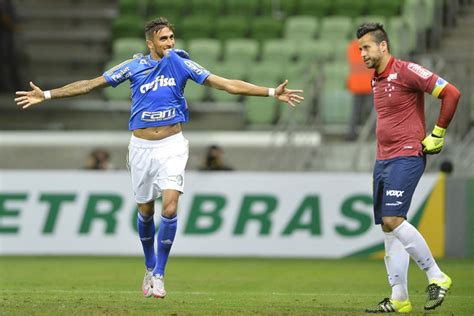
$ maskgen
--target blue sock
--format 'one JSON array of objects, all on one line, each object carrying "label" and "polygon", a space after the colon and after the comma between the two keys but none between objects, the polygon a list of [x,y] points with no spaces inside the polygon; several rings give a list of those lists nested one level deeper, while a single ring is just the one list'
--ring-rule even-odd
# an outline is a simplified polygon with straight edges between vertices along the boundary
[{"label": "blue sock", "polygon": [[138,213],[137,222],[137,226],[139,235],[143,248],[145,260],[145,264],[147,269],[154,269],[156,264],[156,257],[154,247],[155,226],[154,223],[153,216],[145,217]]},{"label": "blue sock", "polygon": [[161,216],[161,220],[157,237],[157,254],[156,265],[153,274],[163,276],[171,248],[176,234],[177,224],[177,216],[172,218],[168,218]]}]

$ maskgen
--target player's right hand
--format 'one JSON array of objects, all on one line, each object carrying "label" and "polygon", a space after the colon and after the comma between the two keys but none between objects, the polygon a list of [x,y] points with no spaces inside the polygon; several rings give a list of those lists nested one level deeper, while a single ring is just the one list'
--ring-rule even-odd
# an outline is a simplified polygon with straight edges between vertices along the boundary
[{"label": "player's right hand", "polygon": [[35,104],[43,102],[45,98],[43,91],[38,87],[31,82],[30,81],[30,85],[32,89],[33,90],[27,91],[17,91],[16,94],[17,97],[14,99],[17,105],[25,109]]},{"label": "player's right hand", "polygon": [[447,130],[436,125],[435,126],[431,134],[429,135],[422,141],[423,151],[426,154],[438,154],[442,150],[444,143],[444,136],[446,131]]}]

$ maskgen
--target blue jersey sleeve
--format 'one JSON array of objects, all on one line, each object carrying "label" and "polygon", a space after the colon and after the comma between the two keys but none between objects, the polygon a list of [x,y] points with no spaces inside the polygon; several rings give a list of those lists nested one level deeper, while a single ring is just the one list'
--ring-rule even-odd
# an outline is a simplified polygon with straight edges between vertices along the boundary
[{"label": "blue jersey sleeve", "polygon": [[103,75],[109,84],[113,87],[115,87],[126,80],[128,80],[132,75],[132,67],[131,63],[133,62],[133,59],[129,59],[115,66],[103,73]]},{"label": "blue jersey sleeve", "polygon": [[207,78],[210,74],[210,72],[197,63],[191,60],[186,58],[182,58],[178,53],[174,51],[170,53],[170,58],[175,58],[178,62],[180,66],[180,70],[184,73],[186,77],[192,80],[201,85],[202,85]]}]

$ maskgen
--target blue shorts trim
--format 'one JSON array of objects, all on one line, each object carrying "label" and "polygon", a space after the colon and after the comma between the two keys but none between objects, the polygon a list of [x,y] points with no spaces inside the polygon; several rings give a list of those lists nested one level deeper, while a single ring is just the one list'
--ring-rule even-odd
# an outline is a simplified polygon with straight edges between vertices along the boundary
[{"label": "blue shorts trim", "polygon": [[387,160],[377,160],[374,167],[373,180],[374,219],[376,224],[383,224],[383,216],[397,216],[407,218],[407,215],[415,189],[424,171],[426,163],[426,156],[411,156],[409,157],[398,157]]}]

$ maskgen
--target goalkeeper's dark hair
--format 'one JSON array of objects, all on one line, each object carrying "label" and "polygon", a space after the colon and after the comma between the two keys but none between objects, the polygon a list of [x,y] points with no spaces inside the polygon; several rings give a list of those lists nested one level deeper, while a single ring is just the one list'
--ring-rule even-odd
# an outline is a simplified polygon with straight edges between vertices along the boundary
[{"label": "goalkeeper's dark hair", "polygon": [[387,33],[386,32],[382,23],[364,23],[358,27],[356,34],[357,35],[357,39],[359,39],[368,33],[371,35],[376,43],[379,44],[384,40],[387,44],[388,51],[390,52],[390,44]]},{"label": "goalkeeper's dark hair", "polygon": [[158,18],[153,20],[147,23],[145,27],[145,33],[146,39],[151,39],[155,33],[159,32],[163,28],[167,27],[172,31],[174,32],[174,28],[172,24],[165,18],[164,17],[160,17]]}]

